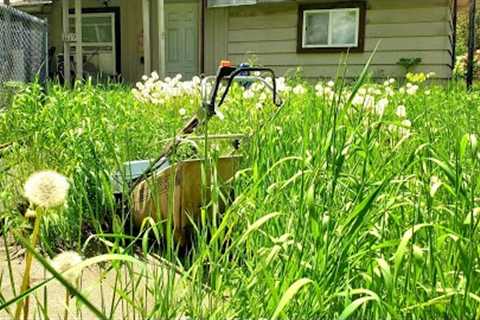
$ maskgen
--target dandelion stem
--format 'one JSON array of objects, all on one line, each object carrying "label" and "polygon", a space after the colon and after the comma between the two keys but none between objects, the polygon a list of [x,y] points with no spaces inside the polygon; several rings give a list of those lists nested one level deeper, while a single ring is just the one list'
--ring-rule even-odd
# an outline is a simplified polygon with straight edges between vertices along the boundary
[{"label": "dandelion stem", "polygon": [[68,320],[69,309],[68,306],[69,308],[70,296],[69,291],[67,288],[66,290],[65,303],[64,320]]},{"label": "dandelion stem", "polygon": [[[22,281],[22,285],[20,290],[20,294],[24,292],[29,288],[30,284],[30,275],[33,256],[29,251],[27,251],[25,261],[25,268],[23,277]],[[41,209],[37,209],[37,216],[35,220],[33,232],[31,236],[31,244],[34,249],[38,241],[40,231],[40,227],[42,216],[40,210]],[[23,304],[23,300],[17,303],[15,314],[15,320],[21,319],[20,318]],[[25,299],[24,312],[24,319],[28,319],[28,312],[29,298],[28,295]]]}]

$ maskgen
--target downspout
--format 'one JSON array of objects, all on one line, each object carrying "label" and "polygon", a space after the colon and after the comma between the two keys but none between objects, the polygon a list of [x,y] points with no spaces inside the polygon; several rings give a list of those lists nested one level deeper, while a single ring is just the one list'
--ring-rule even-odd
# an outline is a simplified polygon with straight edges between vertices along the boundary
[{"label": "downspout", "polygon": [[475,37],[476,31],[475,33],[476,23],[476,0],[470,0],[469,22],[468,43],[468,47],[467,70],[467,74],[466,79],[467,89],[469,90],[472,88],[474,75],[474,67],[475,41]]},{"label": "downspout", "polygon": [[201,13],[200,34],[200,74],[203,75],[205,74],[205,61],[206,39],[206,18],[207,4],[207,0],[201,0]]},{"label": "downspout", "polygon": [[451,67],[452,71],[455,67],[456,63],[457,42],[457,38],[458,18],[458,0],[453,0],[453,9],[452,26],[453,24],[452,46],[451,59],[452,57]]},{"label": "downspout", "polygon": [[150,75],[152,67],[151,58],[151,38],[150,21],[151,17],[150,12],[150,0],[143,0],[142,4],[143,14],[143,41],[144,49],[143,47],[144,55],[144,75]]}]

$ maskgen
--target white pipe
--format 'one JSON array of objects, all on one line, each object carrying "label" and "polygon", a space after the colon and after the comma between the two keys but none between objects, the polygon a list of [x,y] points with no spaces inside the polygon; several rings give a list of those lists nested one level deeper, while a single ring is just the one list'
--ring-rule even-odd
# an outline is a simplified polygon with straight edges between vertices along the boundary
[{"label": "white pipe", "polygon": [[165,56],[166,52],[165,47],[165,11],[164,0],[158,0],[158,23],[159,31],[158,29],[159,39],[159,73],[161,78],[165,78],[166,74],[166,61]]},{"label": "white pipe", "polygon": [[143,0],[142,6],[143,12],[143,34],[144,56],[144,74],[148,76],[151,72],[152,65],[151,60],[151,43],[150,20],[151,17],[150,12],[150,0]]},{"label": "white pipe", "polygon": [[63,0],[63,9],[62,13],[63,23],[63,30],[64,52],[64,76],[65,84],[66,86],[70,86],[71,79],[70,78],[71,67],[70,62],[70,43],[66,40],[68,40],[67,37],[69,33],[69,0]]},{"label": "white pipe", "polygon": [[76,65],[76,80],[83,80],[83,59],[82,36],[82,17],[81,13],[82,9],[82,0],[75,0],[75,22],[76,44],[76,59],[75,57]]}]

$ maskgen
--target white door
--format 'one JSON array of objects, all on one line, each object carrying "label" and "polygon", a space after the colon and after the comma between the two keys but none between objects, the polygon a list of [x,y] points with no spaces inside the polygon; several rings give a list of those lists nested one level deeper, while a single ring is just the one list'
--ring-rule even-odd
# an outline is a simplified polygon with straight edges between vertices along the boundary
[{"label": "white door", "polygon": [[166,74],[173,77],[177,74],[182,74],[185,80],[190,79],[198,73],[198,3],[183,3],[171,4],[165,3],[165,9],[166,51]]}]

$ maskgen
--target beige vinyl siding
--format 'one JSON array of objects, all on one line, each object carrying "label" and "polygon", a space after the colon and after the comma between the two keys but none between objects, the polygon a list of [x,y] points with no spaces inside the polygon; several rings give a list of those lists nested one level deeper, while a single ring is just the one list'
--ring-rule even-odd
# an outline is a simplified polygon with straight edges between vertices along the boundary
[{"label": "beige vinyl siding", "polygon": [[[357,75],[378,44],[379,48],[373,60],[371,69],[375,77],[400,76],[404,75],[404,69],[396,64],[400,58],[422,58],[422,64],[414,69],[416,71],[435,72],[439,78],[449,78],[451,74],[450,63],[450,22],[449,0],[369,0],[366,20],[365,53],[349,53],[347,76],[352,77]],[[248,60],[253,60],[257,63],[273,67],[281,73],[296,70],[298,66],[303,67],[304,76],[315,78],[336,76],[339,62],[344,54],[326,53],[296,53],[297,37],[297,4],[288,3],[278,4],[266,4],[223,9],[227,17],[222,26],[217,20],[217,30],[224,30],[227,34],[226,52],[225,56],[237,63]],[[307,3],[318,3],[323,1],[308,1]],[[221,43],[215,45],[220,52]]]},{"label": "beige vinyl siding", "polygon": [[227,50],[228,44],[228,12],[229,8],[216,8],[207,10],[206,16],[205,35],[205,51],[204,55],[205,63],[205,74],[214,74],[216,70],[219,61],[228,58],[228,54]]},{"label": "beige vinyl siding", "polygon": [[[121,37],[121,73],[125,81],[130,82],[138,81],[143,73],[143,64],[141,63],[142,49],[138,46],[140,36],[143,28],[142,23],[142,0],[112,0],[109,4],[110,7],[120,7]],[[49,29],[49,46],[55,46],[57,50],[56,53],[63,52],[62,31],[62,2],[57,0],[52,5],[51,11],[48,15]],[[100,8],[105,6],[102,2],[95,0],[82,0],[82,8]],[[74,2],[71,0],[71,8],[74,8]]]}]

